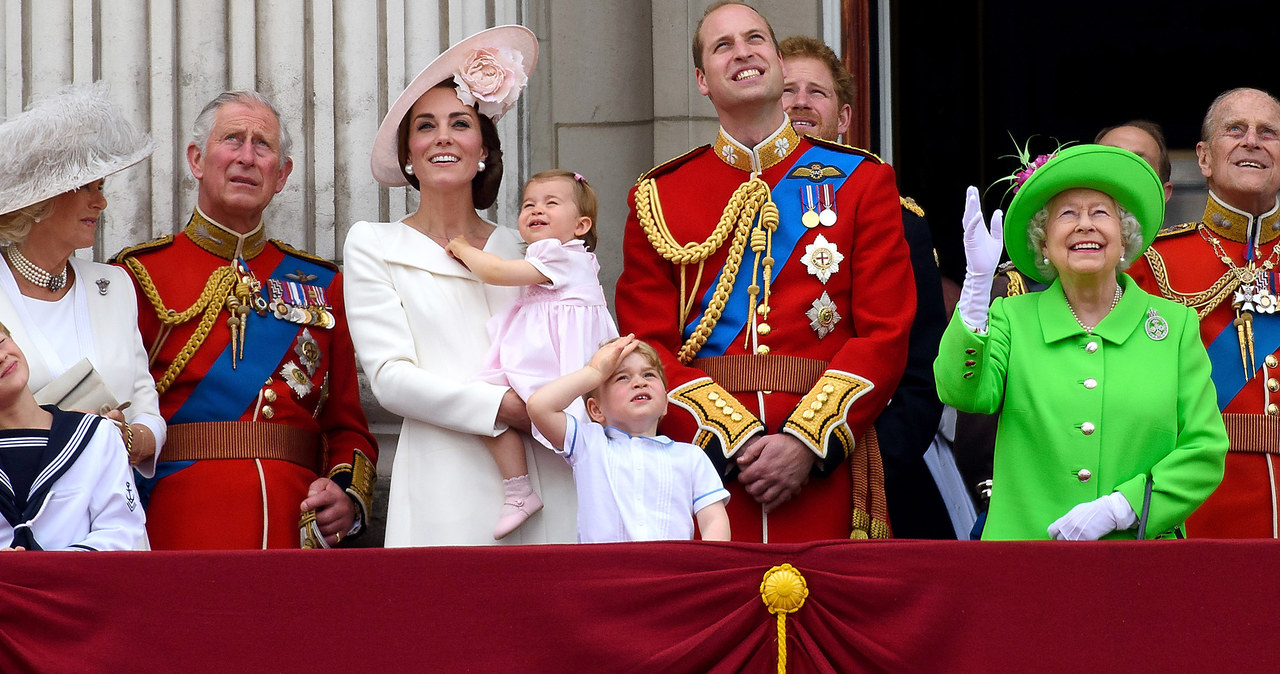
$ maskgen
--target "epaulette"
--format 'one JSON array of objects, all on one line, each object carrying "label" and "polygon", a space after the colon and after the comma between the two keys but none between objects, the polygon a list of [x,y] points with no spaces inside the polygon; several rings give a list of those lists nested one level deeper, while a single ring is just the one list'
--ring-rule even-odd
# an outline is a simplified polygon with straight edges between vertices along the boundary
[{"label": "epaulette", "polygon": [[1187,222],[1183,223],[1163,226],[1156,234],[1156,239],[1180,235],[1197,230],[1199,222]]},{"label": "epaulette", "polygon": [[902,207],[920,217],[925,217],[925,213],[922,207],[919,206],[912,198],[900,196],[900,202]]},{"label": "epaulette", "polygon": [[125,258],[141,252],[165,247],[173,243],[174,239],[174,234],[168,234],[149,241],[144,242],[122,249],[108,261],[114,264],[121,264]]},{"label": "epaulette", "polygon": [[637,180],[637,184],[646,179],[660,175],[671,170],[685,163],[701,152],[711,148],[710,144],[696,147],[684,153],[666,161],[652,168],[641,175]]},{"label": "epaulette", "polygon": [[807,139],[816,145],[843,152],[858,154],[870,159],[879,164],[884,163],[882,159],[873,153],[863,149],[837,142],[806,135]]},{"label": "epaulette", "polygon": [[311,253],[298,249],[284,242],[277,239],[269,239],[270,242],[285,252],[295,256],[323,266],[334,271],[339,271],[339,267],[334,262]]}]

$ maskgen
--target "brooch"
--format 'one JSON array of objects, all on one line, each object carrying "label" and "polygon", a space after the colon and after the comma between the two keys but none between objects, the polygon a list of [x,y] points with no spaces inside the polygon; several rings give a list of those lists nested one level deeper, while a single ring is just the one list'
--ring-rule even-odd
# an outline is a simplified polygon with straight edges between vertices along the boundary
[{"label": "brooch", "polygon": [[1144,327],[1147,336],[1154,341],[1160,341],[1166,338],[1169,333],[1169,327],[1167,322],[1164,318],[1160,316],[1155,308],[1148,308],[1148,316],[1145,322]]},{"label": "brooch", "polygon": [[307,327],[303,329],[297,341],[294,351],[299,357],[300,363],[306,368],[308,375],[313,376],[320,361],[322,356],[320,348]]},{"label": "brooch", "polygon": [[98,288],[99,294],[104,296],[108,294],[108,288],[110,284],[110,280],[106,278],[100,278],[95,281]]},{"label": "brooch", "polygon": [[306,396],[313,390],[313,385],[307,374],[295,364],[291,362],[287,362],[282,367],[280,371],[281,377],[296,394],[301,398]]}]

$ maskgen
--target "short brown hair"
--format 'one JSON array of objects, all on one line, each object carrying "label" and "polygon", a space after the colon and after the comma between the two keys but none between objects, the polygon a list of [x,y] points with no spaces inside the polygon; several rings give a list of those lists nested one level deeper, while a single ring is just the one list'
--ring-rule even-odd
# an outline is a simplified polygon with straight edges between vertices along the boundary
[{"label": "short brown hair", "polygon": [[[473,206],[478,209],[486,209],[492,206],[496,200],[503,173],[501,142],[494,122],[472,105],[476,110],[483,146],[487,151],[484,170],[479,172],[472,181]],[[420,183],[416,176],[405,171],[405,165],[409,162],[408,142],[410,119],[410,113],[406,113],[405,117],[401,120],[397,136],[397,152],[401,173],[415,190],[420,190]],[[452,78],[432,87],[457,89],[457,84]]]},{"label": "short brown hair", "polygon": [[591,222],[591,227],[587,232],[577,238],[583,241],[588,251],[594,251],[598,242],[597,225],[598,200],[595,191],[580,174],[561,169],[548,169],[540,172],[531,177],[525,185],[525,192],[533,182],[561,179],[567,180],[573,184],[573,200],[580,216],[586,216]]},{"label": "short brown hair", "polygon": [[1171,164],[1165,138],[1162,129],[1159,124],[1148,120],[1136,119],[1124,123],[1104,128],[1095,136],[1094,143],[1101,143],[1103,137],[1112,131],[1124,127],[1131,127],[1136,128],[1148,134],[1156,143],[1159,154],[1155,168],[1162,183],[1171,181]]},{"label": "short brown hair", "polygon": [[837,101],[840,106],[853,105],[856,92],[856,86],[852,76],[848,70],[830,47],[820,40],[808,36],[796,35],[784,39],[778,46],[783,61],[790,58],[811,58],[825,64],[830,72],[834,82]]},{"label": "short brown hair", "polygon": [[778,42],[771,24],[765,16],[745,2],[734,0],[720,0],[707,7],[696,26],[692,41],[692,51],[693,61],[696,69],[703,70],[703,59],[702,55],[703,47],[701,29],[706,18],[715,11],[723,7],[731,5],[738,5],[750,9],[762,18],[767,28],[771,42],[777,48]]},{"label": "short brown hair", "polygon": [[[656,349],[648,343],[641,340],[636,340],[636,347],[634,352],[642,356],[648,364],[656,370],[662,383],[664,391],[667,387],[668,382],[664,367],[660,356]],[[599,386],[581,396],[584,403],[588,400],[597,397],[599,392]],[[603,347],[616,341],[622,337],[616,337],[603,342],[599,347]],[[605,373],[606,378],[613,373]]]}]

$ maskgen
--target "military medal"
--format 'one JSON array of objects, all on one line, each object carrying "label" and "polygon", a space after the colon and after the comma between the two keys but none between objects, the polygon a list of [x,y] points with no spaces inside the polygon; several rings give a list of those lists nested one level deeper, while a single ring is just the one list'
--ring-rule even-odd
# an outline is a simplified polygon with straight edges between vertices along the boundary
[{"label": "military medal", "polygon": [[313,385],[307,373],[305,372],[293,362],[286,362],[282,367],[280,371],[280,376],[297,395],[301,398],[306,396],[313,390]]},{"label": "military medal", "polygon": [[802,224],[807,228],[811,229],[819,225],[820,221],[820,217],[817,211],[817,197],[814,185],[803,185],[801,196],[802,205],[804,210],[801,219]]},{"label": "military medal", "polygon": [[813,301],[811,308],[806,311],[806,315],[810,320],[810,326],[820,339],[824,338],[834,330],[834,326],[842,319],[837,311],[834,303],[830,298],[828,293],[824,291],[821,297]]},{"label": "military medal", "polygon": [[828,241],[823,235],[818,234],[813,243],[806,246],[801,260],[809,273],[817,277],[821,283],[826,284],[833,273],[839,271],[839,265],[845,257],[838,250],[835,244]]},{"label": "military medal", "polygon": [[295,345],[294,351],[299,357],[299,362],[306,368],[308,375],[313,376],[320,361],[322,356],[320,348],[317,342],[307,328],[304,328]]},{"label": "military medal", "polygon": [[335,322],[324,288],[293,281],[282,281],[278,279],[268,279],[271,299],[264,302],[264,310],[269,308],[276,318],[301,325],[319,327],[325,329],[332,328]]},{"label": "military medal", "polygon": [[821,211],[819,215],[819,220],[820,224],[826,227],[832,226],[837,222],[837,218],[834,201],[834,187],[829,183],[825,183],[818,186],[821,202]]},{"label": "military medal", "polygon": [[1169,332],[1169,327],[1167,321],[1159,315],[1156,309],[1153,307],[1148,309],[1148,316],[1145,322],[1144,327],[1146,333],[1149,338],[1154,341],[1161,341],[1167,337]]}]

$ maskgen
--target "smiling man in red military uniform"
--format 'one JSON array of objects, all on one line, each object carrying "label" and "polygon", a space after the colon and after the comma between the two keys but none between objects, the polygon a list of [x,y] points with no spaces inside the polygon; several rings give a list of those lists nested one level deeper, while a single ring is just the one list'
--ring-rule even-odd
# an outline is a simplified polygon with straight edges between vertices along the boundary
[{"label": "smiling man in red military uniform", "polygon": [[741,3],[717,3],[708,8],[695,33],[693,49],[697,87],[714,105],[722,128],[714,145],[700,147],[645,174],[633,190],[616,303],[620,327],[653,344],[662,354],[671,385],[672,409],[660,429],[675,439],[700,444],[720,469],[733,495],[728,506],[735,540],[778,542],[889,535],[879,454],[873,437],[864,437],[887,402],[902,373],[916,300],[892,169],[867,152],[797,135],[780,105],[784,75],[772,27],[755,10]]},{"label": "smiling man in red military uniform", "polygon": [[1279,537],[1280,527],[1280,498],[1275,487],[1280,478],[1280,314],[1276,313],[1280,252],[1280,103],[1269,93],[1243,87],[1223,93],[1211,105],[1202,124],[1202,139],[1197,145],[1198,164],[1210,191],[1202,220],[1165,227],[1143,257],[1128,271],[1145,289],[1195,308],[1201,319],[1201,335],[1212,361],[1212,375],[1230,441],[1224,476],[1218,489],[1187,521],[1188,537]]},{"label": "smiling man in red military uniform", "polygon": [[288,135],[275,108],[257,92],[227,92],[214,99],[199,115],[187,156],[192,174],[199,182],[198,206],[183,232],[127,249],[115,260],[130,271],[138,287],[140,332],[149,348],[162,411],[170,430],[149,495],[147,525],[152,546],[157,549],[329,547],[359,532],[369,517],[377,450],[360,405],[353,350],[343,310],[341,278],[333,264],[265,237],[262,212],[285,184],[292,167]]}]

